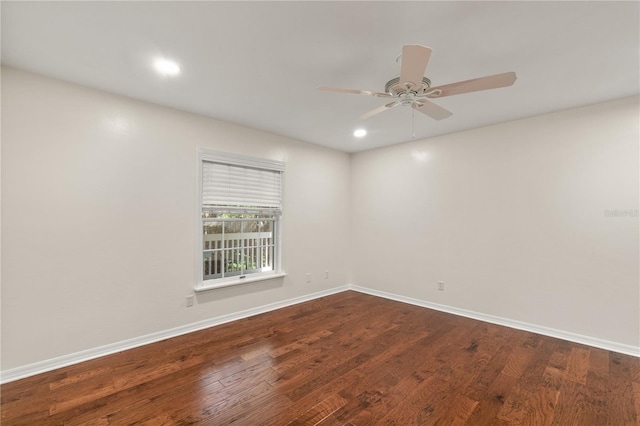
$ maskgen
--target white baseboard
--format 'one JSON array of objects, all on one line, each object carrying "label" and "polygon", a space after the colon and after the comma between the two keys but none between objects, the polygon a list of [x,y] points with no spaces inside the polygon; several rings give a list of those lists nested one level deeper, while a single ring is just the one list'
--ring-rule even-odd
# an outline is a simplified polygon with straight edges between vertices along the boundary
[{"label": "white baseboard", "polygon": [[154,333],[62,356],[6,370],[0,373],[0,383],[6,383],[93,359],[141,346],[185,334],[215,326],[289,306],[348,290],[349,286],[341,286],[335,288],[265,305],[234,313],[217,317]]},{"label": "white baseboard", "polygon": [[355,285],[346,285],[262,306],[193,323],[98,347],[18,367],[0,372],[0,383],[6,383],[93,359],[200,330],[267,312],[349,290],[355,291],[396,301],[436,310],[473,319],[583,344],[632,356],[640,357],[640,347],[618,343],[537,325],[433,303],[413,298]]},{"label": "white baseboard", "polygon": [[640,357],[640,347],[624,344],[546,327],[505,318],[434,303],[382,291],[354,285],[349,285],[348,288],[355,291],[409,304],[436,310],[490,323],[561,339],[620,353],[637,357]]}]

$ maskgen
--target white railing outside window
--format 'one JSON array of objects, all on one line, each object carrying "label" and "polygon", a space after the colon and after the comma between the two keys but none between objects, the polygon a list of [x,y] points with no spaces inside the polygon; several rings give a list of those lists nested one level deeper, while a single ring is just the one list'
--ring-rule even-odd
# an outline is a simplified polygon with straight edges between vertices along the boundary
[{"label": "white railing outside window", "polygon": [[[262,219],[258,221],[250,218],[216,218],[212,219],[203,219],[204,224],[203,276],[205,280],[235,276],[240,276],[252,273],[274,271],[274,255],[275,243],[273,230],[275,226],[275,219]],[[239,227],[241,232],[236,232]]]}]

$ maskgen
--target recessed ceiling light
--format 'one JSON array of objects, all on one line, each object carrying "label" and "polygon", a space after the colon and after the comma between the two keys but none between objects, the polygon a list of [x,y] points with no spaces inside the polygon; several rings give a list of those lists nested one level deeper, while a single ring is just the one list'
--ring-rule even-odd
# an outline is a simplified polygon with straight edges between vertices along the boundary
[{"label": "recessed ceiling light", "polygon": [[154,63],[154,67],[158,73],[167,76],[171,76],[176,75],[180,73],[180,68],[177,63],[170,60],[159,58]]},{"label": "recessed ceiling light", "polygon": [[364,137],[367,133],[365,129],[356,129],[353,134],[354,136],[359,138]]}]

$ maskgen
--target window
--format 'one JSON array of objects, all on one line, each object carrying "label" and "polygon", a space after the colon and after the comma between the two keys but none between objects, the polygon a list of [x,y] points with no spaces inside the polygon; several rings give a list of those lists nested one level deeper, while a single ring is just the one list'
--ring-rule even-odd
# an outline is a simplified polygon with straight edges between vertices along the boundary
[{"label": "window", "polygon": [[199,232],[201,257],[199,262],[200,289],[220,287],[261,279],[272,278],[283,275],[281,271],[282,183],[284,163],[280,162],[219,153],[207,150],[200,150],[200,228]]}]

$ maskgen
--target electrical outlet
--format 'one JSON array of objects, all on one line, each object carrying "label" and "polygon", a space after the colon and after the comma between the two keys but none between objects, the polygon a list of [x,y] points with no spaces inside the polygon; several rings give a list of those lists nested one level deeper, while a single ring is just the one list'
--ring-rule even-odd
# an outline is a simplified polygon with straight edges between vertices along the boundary
[{"label": "electrical outlet", "polygon": [[192,307],[194,303],[194,296],[192,295],[188,295],[186,298],[186,307]]},{"label": "electrical outlet", "polygon": [[437,285],[438,291],[444,291],[445,289],[444,281],[438,281]]},{"label": "electrical outlet", "polygon": [[325,270],[324,277],[325,279],[329,279],[329,271],[327,270]]},{"label": "electrical outlet", "polygon": [[306,281],[307,283],[311,283],[311,273],[306,273]]}]

